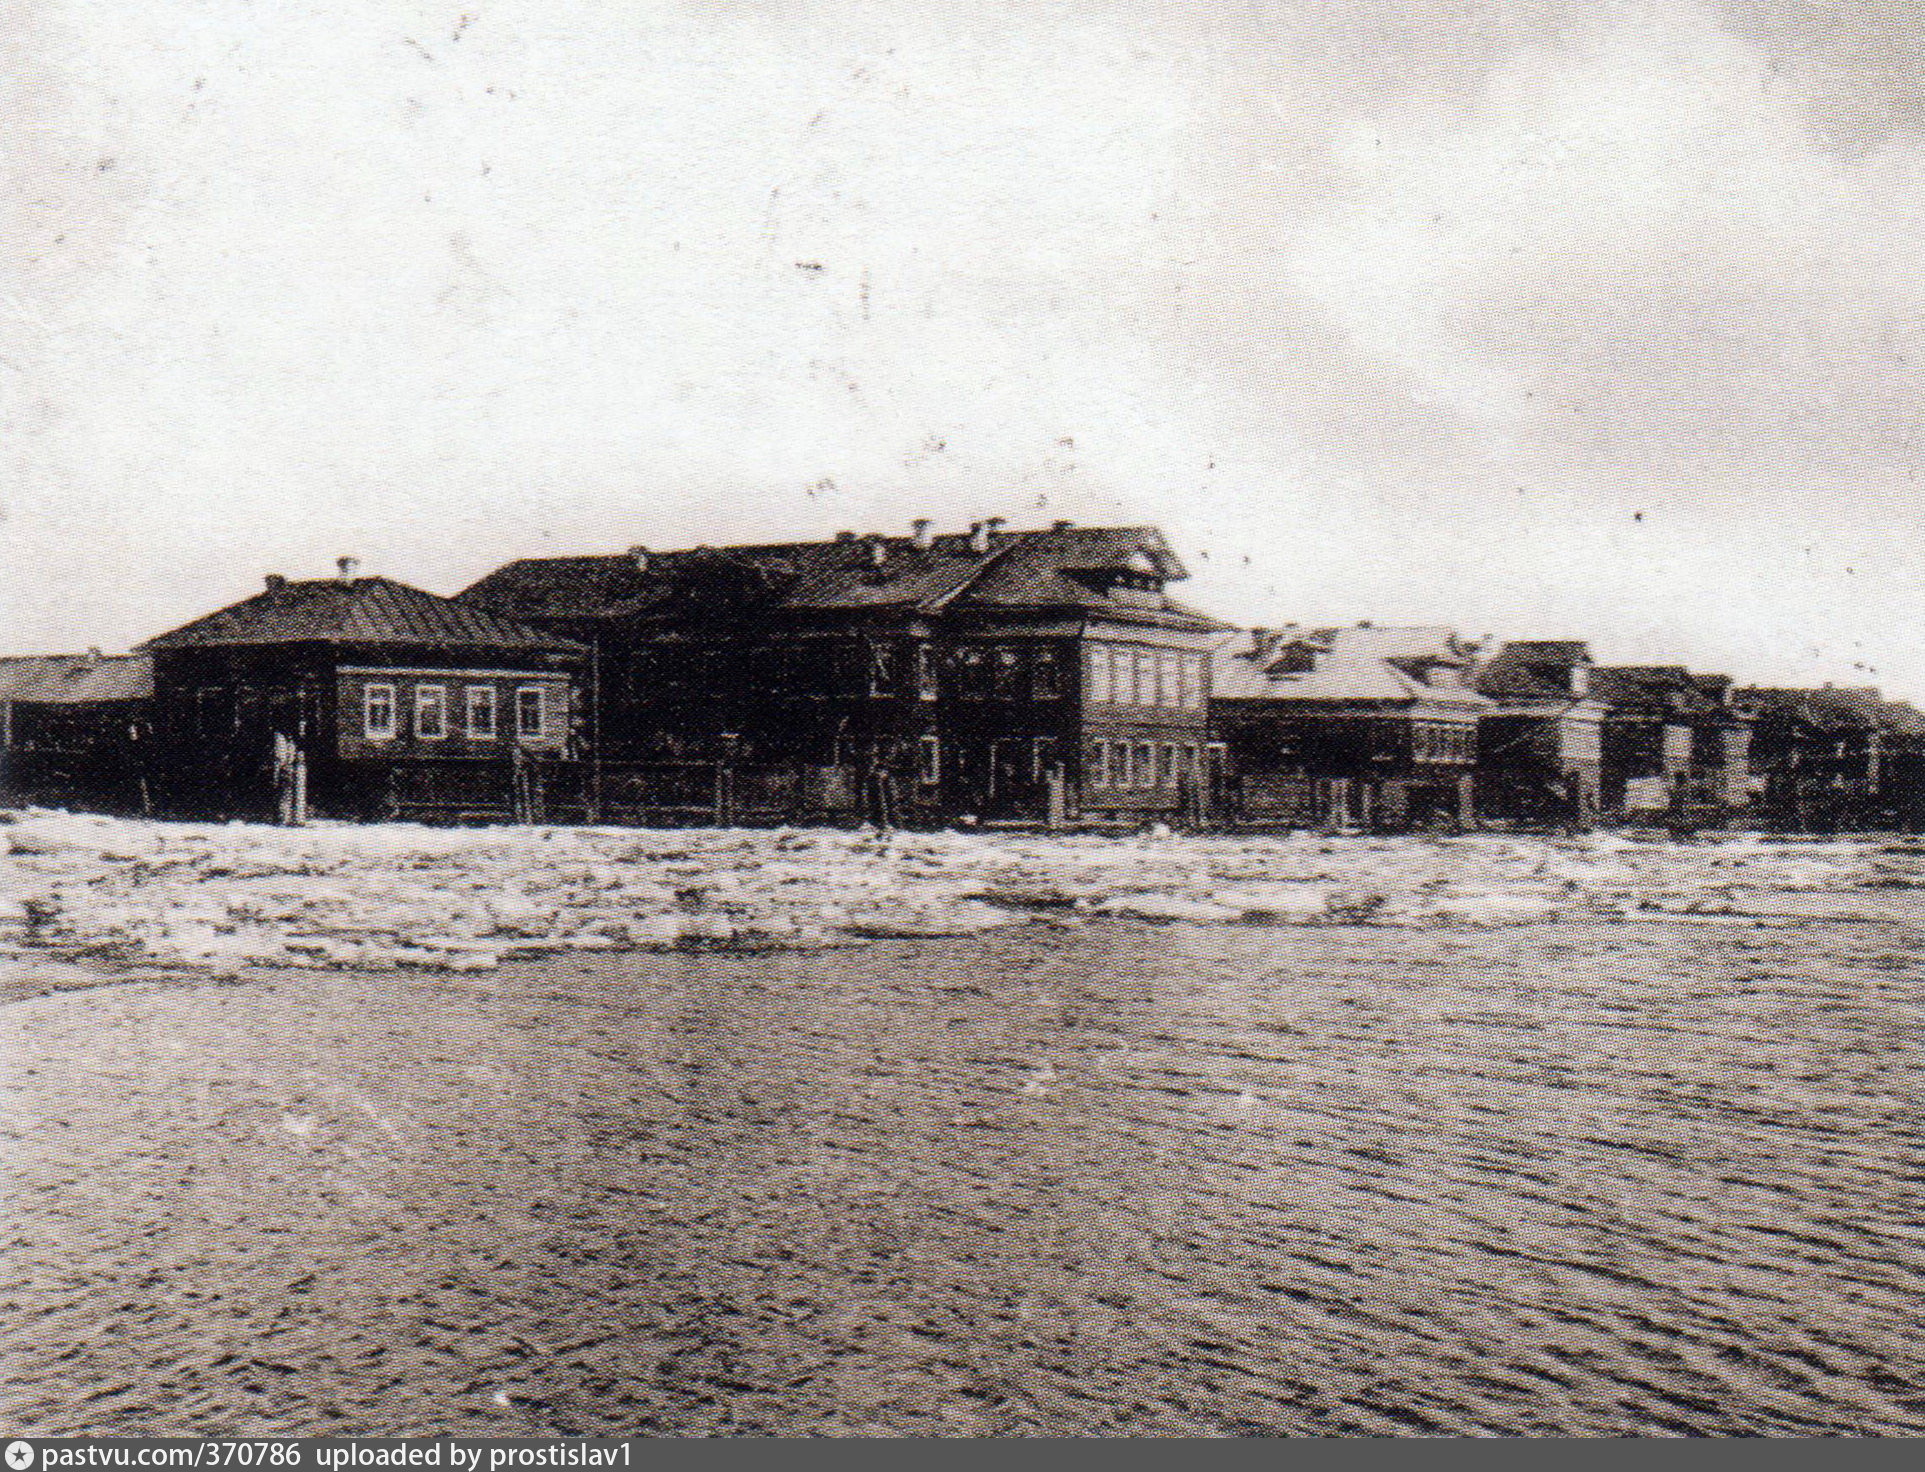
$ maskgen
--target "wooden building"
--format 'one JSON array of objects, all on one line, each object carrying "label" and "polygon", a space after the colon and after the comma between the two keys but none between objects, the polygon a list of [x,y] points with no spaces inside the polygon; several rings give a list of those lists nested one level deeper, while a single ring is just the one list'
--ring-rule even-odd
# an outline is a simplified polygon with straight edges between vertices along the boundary
[{"label": "wooden building", "polygon": [[1785,831],[1822,833],[1858,829],[1919,827],[1925,816],[1918,783],[1925,774],[1925,720],[1909,705],[1884,701],[1877,688],[1827,686],[1819,689],[1747,687],[1734,692],[1734,705],[1750,719],[1754,732],[1751,751],[1760,821]]},{"label": "wooden building", "polygon": [[1470,824],[1476,815],[1472,773],[1477,751],[1477,724],[1491,704],[1466,682],[1476,651],[1447,629],[1361,626],[1338,629],[1283,628],[1243,630],[1218,643],[1213,662],[1212,730],[1226,751],[1230,817],[1243,822],[1394,830],[1421,826]]},{"label": "wooden building", "polygon": [[85,655],[0,658],[0,805],[31,805],[128,814],[147,812],[151,801],[145,776],[153,694],[152,662],[146,656],[103,656],[96,650]]},{"label": "wooden building", "polygon": [[1219,625],[1168,598],[1165,585],[1187,575],[1161,535],[1150,527],[1005,530],[998,520],[940,536],[923,520],[906,536],[844,534],[827,541],[516,561],[458,595],[463,604],[547,629],[589,647],[587,738],[596,756],[592,807],[606,817],[647,816],[681,764],[700,773],[727,766],[738,817],[872,816],[885,821],[1135,819],[1181,814],[1196,803],[1206,727],[1209,640]]},{"label": "wooden building", "polygon": [[567,758],[573,743],[572,673],[582,652],[564,639],[382,577],[358,577],[352,559],[342,559],[339,578],[304,582],[270,576],[263,592],[147,642],[154,683],[153,787],[156,806],[172,816],[293,820],[305,814],[360,819],[408,817],[452,821],[532,816],[528,770]]},{"label": "wooden building", "polygon": [[1479,657],[1471,673],[1471,685],[1491,703],[1478,720],[1477,807],[1480,818],[1529,825],[1587,827],[1596,821],[1601,810],[1603,704],[1590,693],[1591,658],[1587,644],[1577,641],[1513,641]]},{"label": "wooden building", "polygon": [[1594,667],[1590,681],[1591,693],[1604,704],[1602,794],[1604,809],[1614,817],[1702,823],[1726,823],[1743,812],[1751,797],[1749,757],[1753,721],[1733,703],[1730,680],[1722,676],[1695,675],[1679,666]]}]

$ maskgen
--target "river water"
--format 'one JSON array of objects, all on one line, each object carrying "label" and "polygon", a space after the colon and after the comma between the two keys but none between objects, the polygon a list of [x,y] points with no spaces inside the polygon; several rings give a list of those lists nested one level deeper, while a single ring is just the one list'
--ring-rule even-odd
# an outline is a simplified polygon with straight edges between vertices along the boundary
[{"label": "river water", "polygon": [[1764,899],[1496,928],[1034,922],[965,938],[883,940],[852,950],[551,956],[476,975],[268,969],[213,974],[49,960],[15,967],[0,1022],[0,1419],[19,1433],[928,1434],[1925,1433],[1925,1104],[1920,933],[1901,851],[1876,885],[1825,892],[1821,919],[1795,885]]}]

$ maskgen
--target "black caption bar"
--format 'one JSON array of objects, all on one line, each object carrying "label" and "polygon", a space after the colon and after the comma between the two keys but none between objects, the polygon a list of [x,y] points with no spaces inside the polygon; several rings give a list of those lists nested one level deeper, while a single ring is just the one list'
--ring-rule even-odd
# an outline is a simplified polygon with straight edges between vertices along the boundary
[{"label": "black caption bar", "polygon": [[438,1472],[514,1472],[518,1469],[577,1469],[581,1472],[621,1472],[638,1464],[631,1441],[560,1438],[314,1438],[12,1438],[0,1454],[0,1472],[61,1472],[65,1469],[203,1469],[207,1472],[242,1469],[252,1472],[354,1472],[358,1469],[434,1469]]}]

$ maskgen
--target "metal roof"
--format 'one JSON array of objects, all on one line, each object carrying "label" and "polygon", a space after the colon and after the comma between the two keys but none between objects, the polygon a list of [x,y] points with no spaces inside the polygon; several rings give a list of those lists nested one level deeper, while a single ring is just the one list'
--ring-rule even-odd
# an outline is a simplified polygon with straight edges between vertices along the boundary
[{"label": "metal roof", "polygon": [[250,646],[304,643],[481,648],[520,651],[566,652],[578,648],[569,641],[496,615],[486,609],[444,598],[383,577],[285,582],[140,645],[143,652],[212,646]]},{"label": "metal roof", "polygon": [[146,699],[153,695],[152,660],[142,655],[105,656],[91,654],[23,657],[0,657],[0,703],[37,704],[72,704]]},{"label": "metal roof", "polygon": [[495,571],[457,596],[461,601],[518,618],[599,619],[678,613],[691,603],[733,602],[745,608],[807,612],[1063,609],[1132,613],[1208,626],[1214,622],[1160,594],[1143,592],[1140,606],[1110,591],[1118,574],[1138,573],[1163,581],[1188,575],[1154,527],[1083,528],[1058,526],[1042,530],[989,532],[975,545],[967,534],[939,535],[920,548],[913,538],[877,536],[809,542],[647,552],[642,566],[633,554],[517,561]]}]

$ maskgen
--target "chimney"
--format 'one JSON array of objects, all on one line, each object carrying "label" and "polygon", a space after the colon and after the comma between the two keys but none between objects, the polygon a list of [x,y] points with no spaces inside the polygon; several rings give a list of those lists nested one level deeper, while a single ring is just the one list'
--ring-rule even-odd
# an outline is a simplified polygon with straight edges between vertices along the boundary
[{"label": "chimney", "polygon": [[629,558],[638,572],[647,572],[650,565],[650,550],[645,546],[637,544],[629,548],[627,554]]},{"label": "chimney", "polygon": [[993,535],[1001,531],[1006,524],[1005,518],[1000,517],[991,517],[984,523],[988,532]]},{"label": "chimney", "polygon": [[882,568],[887,560],[887,549],[885,539],[879,535],[871,534],[864,539],[869,565],[873,568]]},{"label": "chimney", "polygon": [[359,569],[359,560],[351,556],[345,556],[337,559],[338,577],[340,582],[350,584],[355,580]]},{"label": "chimney", "polygon": [[834,541],[838,544],[849,544],[857,541],[857,534],[852,530],[841,530],[836,533]]},{"label": "chimney", "polygon": [[268,592],[279,592],[287,586],[287,578],[283,575],[276,573],[270,573],[265,576],[265,587]]},{"label": "chimney", "polygon": [[1073,528],[1075,524],[1072,520],[1064,518],[1060,518],[1052,521],[1052,530],[1059,532],[1068,530]]},{"label": "chimney", "polygon": [[93,646],[88,649],[86,658],[89,665],[97,665],[102,659],[102,652],[99,647]]},{"label": "chimney", "polygon": [[934,523],[928,518],[918,518],[912,521],[912,546],[919,551],[928,551],[933,543],[932,528]]},{"label": "chimney", "polygon": [[971,524],[968,537],[968,547],[971,552],[979,554],[988,551],[988,531],[986,523],[980,521]]}]

